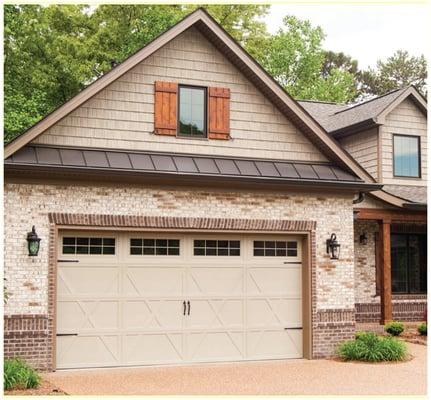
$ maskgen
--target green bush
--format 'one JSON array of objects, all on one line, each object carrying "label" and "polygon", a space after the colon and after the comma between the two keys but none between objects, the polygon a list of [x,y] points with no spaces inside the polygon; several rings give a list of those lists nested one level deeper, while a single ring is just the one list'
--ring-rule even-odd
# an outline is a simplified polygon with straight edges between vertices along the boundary
[{"label": "green bush", "polygon": [[425,336],[427,336],[427,323],[425,322],[420,324],[419,324],[417,328],[418,331],[420,335]]},{"label": "green bush", "polygon": [[19,389],[24,389],[35,388],[39,386],[41,379],[38,373],[24,361],[20,359],[4,359],[4,390]]},{"label": "green bush", "polygon": [[399,336],[404,330],[404,324],[400,322],[394,321],[393,322],[387,323],[384,328],[386,332],[393,336]]},{"label": "green bush", "polygon": [[400,361],[405,359],[407,355],[407,347],[404,343],[392,337],[380,337],[371,332],[357,332],[355,340],[346,341],[340,344],[337,349],[337,354],[345,360],[356,360],[372,362],[389,361]]}]

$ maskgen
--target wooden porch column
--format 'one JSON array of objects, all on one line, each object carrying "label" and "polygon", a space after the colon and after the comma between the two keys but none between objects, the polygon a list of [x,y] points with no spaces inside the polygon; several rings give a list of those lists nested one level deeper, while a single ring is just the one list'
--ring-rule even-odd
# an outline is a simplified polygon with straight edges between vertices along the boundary
[{"label": "wooden porch column", "polygon": [[391,282],[391,235],[390,231],[391,221],[384,219],[379,223],[379,232],[381,248],[380,254],[381,256],[381,262],[380,264],[382,268],[381,273],[381,324],[384,324],[392,320],[392,306],[391,299],[392,295]]}]

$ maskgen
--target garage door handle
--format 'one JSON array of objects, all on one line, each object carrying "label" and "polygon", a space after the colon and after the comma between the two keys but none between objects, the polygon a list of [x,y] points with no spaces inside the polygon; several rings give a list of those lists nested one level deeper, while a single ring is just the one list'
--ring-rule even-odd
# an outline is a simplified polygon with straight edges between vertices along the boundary
[{"label": "garage door handle", "polygon": [[186,315],[186,301],[183,301],[183,315]]},{"label": "garage door handle", "polygon": [[58,259],[57,262],[62,263],[76,263],[80,261],[78,260],[68,260]]},{"label": "garage door handle", "polygon": [[291,327],[287,328],[284,328],[284,330],[299,330],[304,328],[301,327]]},{"label": "garage door handle", "polygon": [[78,333],[59,333],[61,334],[56,334],[56,336],[78,336]]},{"label": "garage door handle", "polygon": [[187,302],[188,308],[188,315],[190,315],[190,310],[191,306],[190,305],[190,301]]}]

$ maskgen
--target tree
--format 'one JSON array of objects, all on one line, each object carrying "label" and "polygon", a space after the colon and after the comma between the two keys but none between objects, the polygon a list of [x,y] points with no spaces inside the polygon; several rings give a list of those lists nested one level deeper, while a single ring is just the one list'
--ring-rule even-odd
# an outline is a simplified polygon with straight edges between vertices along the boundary
[{"label": "tree", "polygon": [[325,51],[325,56],[321,71],[322,75],[325,77],[329,76],[331,70],[335,69],[339,69],[350,73],[356,76],[359,72],[358,65],[358,61],[349,56],[342,52]]},{"label": "tree", "polygon": [[369,69],[360,73],[360,91],[364,96],[381,95],[390,91],[404,87],[409,85],[413,85],[424,94],[426,94],[427,64],[423,55],[417,57],[409,54],[407,51],[399,50],[385,61],[379,60],[376,69]]},{"label": "tree", "polygon": [[266,50],[261,57],[258,53],[258,59],[273,77],[294,97],[300,99],[310,99],[326,101],[345,102],[355,98],[356,92],[353,73],[333,63],[325,63],[325,52],[322,47],[324,33],[320,27],[313,27],[309,21],[303,21],[293,16],[286,16],[283,21],[284,26],[274,35],[267,39],[265,45]]}]

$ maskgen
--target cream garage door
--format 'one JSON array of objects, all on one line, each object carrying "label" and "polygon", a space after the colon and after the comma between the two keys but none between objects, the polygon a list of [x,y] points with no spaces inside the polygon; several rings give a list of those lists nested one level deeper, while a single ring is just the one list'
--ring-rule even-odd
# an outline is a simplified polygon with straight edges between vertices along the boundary
[{"label": "cream garage door", "polygon": [[176,364],[202,362],[302,358],[301,241],[296,236],[183,234],[104,232],[79,232],[65,231],[60,234],[58,249],[56,368],[71,368],[163,364]]}]

